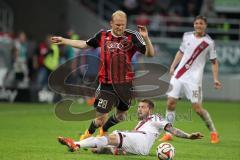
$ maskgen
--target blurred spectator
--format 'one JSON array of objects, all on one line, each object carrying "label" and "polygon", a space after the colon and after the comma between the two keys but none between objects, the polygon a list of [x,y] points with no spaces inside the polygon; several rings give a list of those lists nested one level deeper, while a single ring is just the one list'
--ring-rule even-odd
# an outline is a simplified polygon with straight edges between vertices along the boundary
[{"label": "blurred spectator", "polygon": [[38,67],[37,69],[37,60],[35,52],[36,50],[36,43],[34,38],[28,35],[28,52],[27,63],[29,74],[28,76],[30,81],[30,85],[36,81],[37,71]]},{"label": "blurred spectator", "polygon": [[123,3],[123,8],[122,6],[124,12],[125,11],[129,16],[129,14],[132,15],[136,15],[137,14],[139,9],[139,5],[137,0],[124,0]]},{"label": "blurred spectator", "polygon": [[59,62],[61,64],[63,64],[68,60],[74,57],[75,53],[73,48],[70,46],[59,46],[60,55]]},{"label": "blurred spectator", "polygon": [[[69,58],[73,58],[74,56],[75,55],[79,53],[80,49],[71,47],[72,46],[67,46],[69,47],[65,50],[68,50],[68,53],[66,54],[70,54],[68,56]],[[69,29],[67,32],[67,33],[66,37],[70,39],[77,40],[79,39],[79,35],[72,29]]]},{"label": "blurred spectator", "polygon": [[78,40],[79,39],[79,35],[72,29],[69,29],[67,32],[67,37],[74,40]]},{"label": "blurred spectator", "polygon": [[27,59],[28,55],[28,46],[26,34],[23,32],[19,32],[16,39],[14,40],[12,54],[13,69],[12,71],[14,75],[14,80],[13,84],[17,86],[16,87],[24,88],[28,87],[29,80],[28,75]]},{"label": "blurred spectator", "polygon": [[[59,46],[60,48],[60,64],[62,64],[66,62],[66,61],[75,57],[79,55],[80,51],[80,49],[71,47],[72,46],[65,45]],[[78,64],[78,58],[75,58],[73,61],[72,65],[70,66],[69,67],[70,72],[72,72],[70,77],[65,81],[68,83],[74,84],[73,83],[77,84],[78,81],[79,83],[79,78],[77,73],[75,70],[73,73],[72,71],[74,70],[72,69],[77,68]],[[69,29],[66,33],[66,37],[70,39],[77,40],[79,39],[79,35],[72,29]]]},{"label": "blurred spectator", "polygon": [[[164,30],[167,29],[162,27],[165,26],[165,22],[164,18],[166,18],[157,12],[155,12],[152,16],[149,26],[149,34],[152,36],[160,36],[166,33],[165,32]],[[161,31],[160,29],[161,27]]]},{"label": "blurred spectator", "polygon": [[38,48],[38,65],[39,69],[37,77],[37,87],[38,89],[47,88],[48,81],[48,77],[52,71],[53,71],[58,67],[59,63],[59,49],[57,45],[51,44],[50,39],[50,37],[52,36],[48,35],[45,40],[44,42],[40,43],[39,47]]},{"label": "blurred spectator", "polygon": [[4,83],[6,78],[7,78],[6,76],[8,72],[11,68],[11,60],[10,55],[9,53],[12,48],[12,40],[11,35],[4,33],[0,32],[0,87],[5,87],[5,83]]},{"label": "blurred spectator", "polygon": [[216,37],[220,40],[224,40],[222,41],[228,42],[230,39],[228,32],[230,29],[230,25],[226,19],[227,19],[225,15],[221,14],[219,16],[220,20],[221,19],[225,22],[217,25],[217,30],[221,32],[221,34]]},{"label": "blurred spectator", "polygon": [[12,43],[12,34],[10,33],[0,32],[0,43],[3,44],[8,44]]},{"label": "blurred spectator", "polygon": [[188,17],[194,17],[198,15],[199,15],[202,4],[202,0],[183,0],[182,4],[184,4],[183,13],[184,11],[183,16]]},{"label": "blurred spectator", "polygon": [[135,23],[137,25],[141,25],[146,26],[150,24],[150,21],[148,15],[144,12],[140,13],[140,14],[136,16]]},{"label": "blurred spectator", "polygon": [[176,15],[177,13],[177,16],[183,16],[184,12],[184,7],[181,1],[176,0],[172,0],[169,6],[172,6],[170,7],[169,7],[168,11],[169,13],[173,13],[173,11]]},{"label": "blurred spectator", "polygon": [[172,0],[160,0],[162,1],[157,1],[156,8],[157,11],[161,12],[162,15],[167,15],[168,10],[170,6],[170,4]]},{"label": "blurred spectator", "polygon": [[140,11],[143,12],[147,13],[149,15],[153,14],[156,8],[156,6],[157,0],[139,0],[140,7]]},{"label": "blurred spectator", "polygon": [[167,35],[170,37],[179,37],[183,34],[176,31],[178,30],[176,29],[177,27],[182,25],[181,21],[179,21],[181,18],[180,13],[177,13],[177,11],[173,10],[171,12],[170,11],[168,16],[172,18],[174,20],[168,20],[167,23],[167,27],[170,32],[167,32]]},{"label": "blurred spectator", "polygon": [[202,15],[209,18],[216,18],[217,16],[217,14],[214,7],[214,0],[203,0],[203,4],[201,10],[201,15]]}]

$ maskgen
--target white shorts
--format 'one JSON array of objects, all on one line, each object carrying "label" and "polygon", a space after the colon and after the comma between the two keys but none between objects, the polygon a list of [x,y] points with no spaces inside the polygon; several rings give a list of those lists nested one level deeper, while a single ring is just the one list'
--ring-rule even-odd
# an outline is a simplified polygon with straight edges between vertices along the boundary
[{"label": "white shorts", "polygon": [[123,148],[128,153],[130,153],[140,155],[148,155],[152,146],[153,142],[154,144],[154,140],[152,141],[150,137],[147,134],[139,132],[128,132],[118,131],[114,131],[113,134],[115,134],[118,136],[120,145],[119,147]]},{"label": "white shorts", "polygon": [[176,99],[180,98],[182,93],[184,93],[187,98],[193,103],[201,103],[202,101],[202,87],[196,84],[189,83],[180,81],[180,80],[173,77],[172,79],[171,77],[169,89],[167,93],[168,97],[176,98]]}]

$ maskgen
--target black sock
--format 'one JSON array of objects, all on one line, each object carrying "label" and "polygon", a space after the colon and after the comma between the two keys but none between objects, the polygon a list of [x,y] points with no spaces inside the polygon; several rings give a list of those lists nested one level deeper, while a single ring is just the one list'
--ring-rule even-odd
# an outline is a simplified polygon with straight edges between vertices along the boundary
[{"label": "black sock", "polygon": [[90,125],[88,130],[90,134],[93,134],[96,130],[98,127],[97,125],[96,127],[95,120],[93,120]]},{"label": "black sock", "polygon": [[115,114],[110,117],[109,118],[105,124],[104,123],[103,130],[105,132],[107,132],[109,128],[115,125],[119,122],[116,118]]}]

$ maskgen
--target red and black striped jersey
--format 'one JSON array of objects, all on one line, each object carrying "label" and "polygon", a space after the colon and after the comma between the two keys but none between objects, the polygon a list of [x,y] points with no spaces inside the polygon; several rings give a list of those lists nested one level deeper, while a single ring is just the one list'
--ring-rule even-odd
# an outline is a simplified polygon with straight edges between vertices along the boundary
[{"label": "red and black striped jersey", "polygon": [[86,41],[87,45],[95,48],[99,47],[101,48],[100,59],[103,65],[102,66],[99,70],[98,78],[100,83],[110,84],[115,83],[119,84],[120,83],[131,82],[133,78],[134,74],[132,70],[131,61],[134,54],[138,51],[144,54],[145,54],[146,49],[146,45],[144,40],[140,34],[139,32],[127,29],[124,32],[123,36],[116,36],[112,34],[111,30],[107,30],[107,31],[102,30],[100,31],[91,38]]}]

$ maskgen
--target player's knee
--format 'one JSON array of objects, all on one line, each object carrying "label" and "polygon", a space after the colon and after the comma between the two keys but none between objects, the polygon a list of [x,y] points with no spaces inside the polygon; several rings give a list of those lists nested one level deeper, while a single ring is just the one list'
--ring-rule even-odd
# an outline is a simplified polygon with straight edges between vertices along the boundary
[{"label": "player's knee", "polygon": [[195,111],[198,115],[202,115],[202,113],[200,109],[195,109]]},{"label": "player's knee", "polygon": [[99,117],[95,119],[95,123],[97,127],[100,127],[104,125],[105,121],[105,117]]},{"label": "player's knee", "polygon": [[167,104],[167,106],[168,110],[173,111],[175,110],[176,105],[176,101],[172,99],[168,99]]},{"label": "player's knee", "polygon": [[193,108],[195,112],[199,115],[203,115],[202,114],[204,111],[204,109],[199,105],[193,105]]},{"label": "player's knee", "polygon": [[104,124],[101,123],[103,122],[97,119],[96,121],[95,119],[95,123],[96,127],[100,127]]}]

